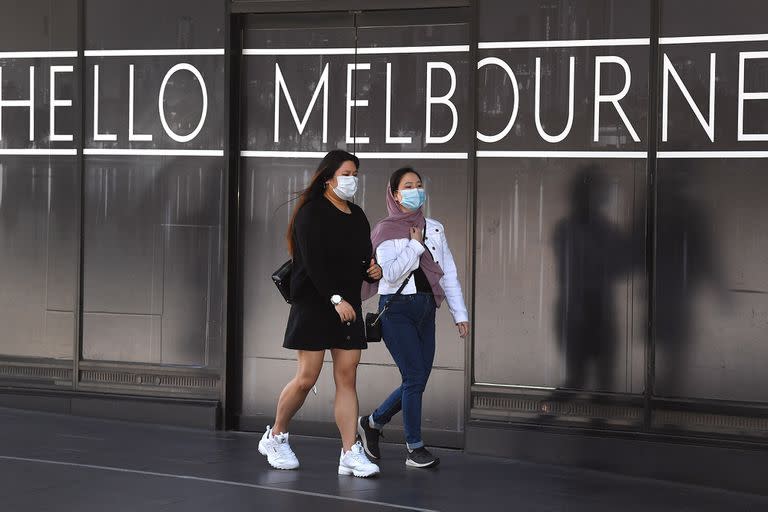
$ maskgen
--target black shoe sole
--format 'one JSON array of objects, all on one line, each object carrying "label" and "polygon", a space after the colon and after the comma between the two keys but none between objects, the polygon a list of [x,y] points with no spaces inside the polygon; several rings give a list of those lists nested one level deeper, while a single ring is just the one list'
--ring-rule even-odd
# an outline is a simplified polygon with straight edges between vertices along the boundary
[{"label": "black shoe sole", "polygon": [[363,445],[364,450],[369,457],[376,460],[380,460],[382,458],[379,456],[372,454],[368,447],[367,436],[366,438],[365,430],[360,423],[360,419],[358,419],[357,428],[358,434],[362,442],[362,447]]}]

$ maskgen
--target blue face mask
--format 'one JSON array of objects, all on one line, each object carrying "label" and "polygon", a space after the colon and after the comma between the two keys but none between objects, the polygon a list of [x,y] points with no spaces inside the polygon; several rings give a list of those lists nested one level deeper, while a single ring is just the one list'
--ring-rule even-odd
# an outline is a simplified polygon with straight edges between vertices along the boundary
[{"label": "blue face mask", "polygon": [[422,187],[417,189],[404,189],[400,191],[402,199],[400,204],[407,209],[411,210],[415,210],[423,206],[426,200],[426,192]]}]

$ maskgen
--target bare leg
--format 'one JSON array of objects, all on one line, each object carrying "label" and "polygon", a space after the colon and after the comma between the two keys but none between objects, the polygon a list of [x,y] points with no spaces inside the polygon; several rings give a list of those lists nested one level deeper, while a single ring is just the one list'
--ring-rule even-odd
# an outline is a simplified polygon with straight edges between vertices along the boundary
[{"label": "bare leg", "polygon": [[361,350],[354,350],[332,349],[334,378],[336,390],[334,409],[336,422],[342,439],[343,449],[348,452],[356,441],[359,406],[356,388],[356,372],[361,356]]},{"label": "bare leg", "polygon": [[316,382],[322,368],[324,351],[298,351],[298,366],[296,375],[283,389],[279,398],[277,406],[276,419],[272,431],[274,435],[288,432],[288,424],[295,414],[303,404],[308,393]]}]

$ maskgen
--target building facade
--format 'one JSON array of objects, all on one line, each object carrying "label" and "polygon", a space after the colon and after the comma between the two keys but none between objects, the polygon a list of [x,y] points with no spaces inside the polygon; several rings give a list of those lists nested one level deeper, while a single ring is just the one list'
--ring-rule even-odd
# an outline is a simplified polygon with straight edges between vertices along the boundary
[{"label": "building facade", "polygon": [[[594,435],[620,440],[682,439],[700,446],[765,448],[768,437],[768,238],[765,233],[768,143],[768,7],[758,0],[476,0],[348,1],[33,0],[4,3],[0,27],[0,312],[0,405],[126,419],[258,431],[270,420],[278,392],[295,370],[293,355],[281,347],[288,310],[268,277],[287,257],[283,241],[292,195],[308,182],[319,159],[331,148],[347,149],[361,158],[361,190],[357,200],[373,222],[385,215],[384,186],[393,169],[411,164],[425,176],[430,197],[426,213],[444,222],[472,315],[472,337],[460,342],[445,307],[438,312],[438,354],[425,399],[425,436],[432,444],[519,456],[533,436]],[[382,344],[365,351],[358,376],[362,410],[371,409],[400,378]],[[334,434],[332,373],[326,370],[295,421],[298,433]]]}]

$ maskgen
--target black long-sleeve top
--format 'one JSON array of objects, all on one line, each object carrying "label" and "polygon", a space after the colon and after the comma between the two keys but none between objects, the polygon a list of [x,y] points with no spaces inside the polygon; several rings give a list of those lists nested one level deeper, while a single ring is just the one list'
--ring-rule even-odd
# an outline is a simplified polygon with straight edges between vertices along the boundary
[{"label": "black long-sleeve top", "polygon": [[372,247],[370,239],[370,225],[362,209],[354,204],[348,202],[351,213],[342,212],[324,197],[308,201],[299,211],[295,220],[293,238],[294,242],[293,269],[291,284],[291,301],[299,303],[313,302],[330,304],[331,296],[337,294],[355,307],[361,304],[361,288],[363,280],[369,280],[367,273],[372,255]]}]

